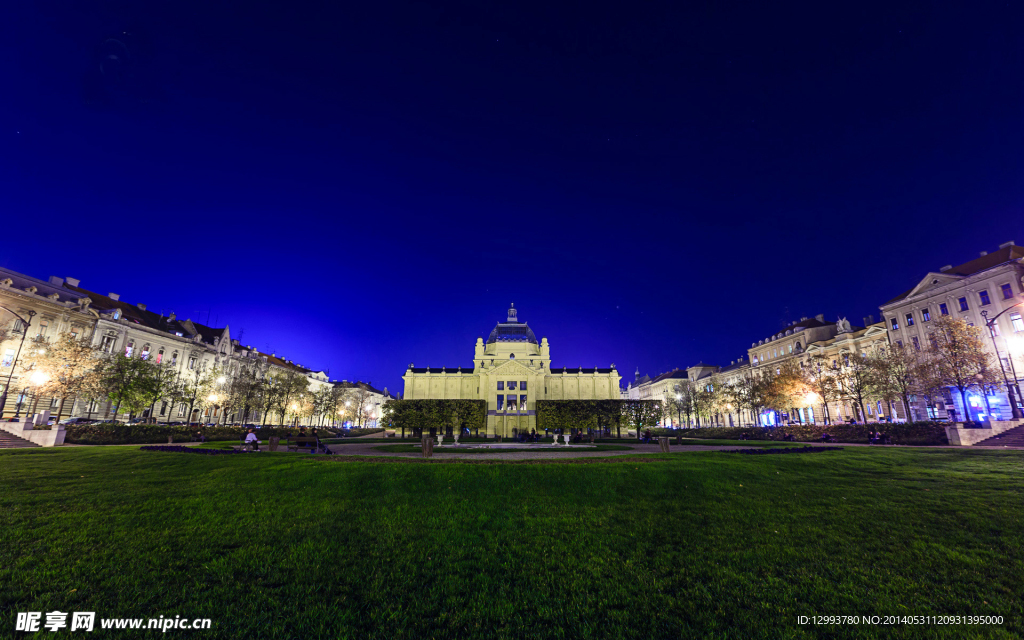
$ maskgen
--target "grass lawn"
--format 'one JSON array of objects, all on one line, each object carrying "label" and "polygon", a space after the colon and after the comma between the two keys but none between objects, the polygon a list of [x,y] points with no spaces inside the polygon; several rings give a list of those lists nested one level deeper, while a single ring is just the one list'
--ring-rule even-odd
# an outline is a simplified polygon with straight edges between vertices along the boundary
[{"label": "grass lawn", "polygon": [[[0,637],[13,637],[16,611],[95,611],[98,617],[211,617],[212,631],[168,633],[189,638],[584,638],[1021,637],[1024,633],[1024,459],[1020,452],[941,449],[847,449],[805,455],[753,456],[700,452],[530,463],[471,461],[342,461],[320,456],[254,455],[209,456],[140,451],[132,446],[7,451],[0,454]],[[944,615],[1002,615],[1003,624],[991,626],[798,626],[798,615]]]},{"label": "grass lawn", "polygon": [[[554,446],[547,442],[547,446],[542,448],[537,446],[531,447],[525,446],[521,448],[501,447],[487,449],[463,447],[456,449],[434,447],[434,455],[455,454],[489,454],[509,452],[524,451],[567,452],[572,453],[579,451],[595,452],[604,451],[628,451],[631,447],[616,445],[597,445],[582,447],[578,445],[564,445]],[[386,444],[373,448],[378,451],[393,453],[421,452],[421,447],[420,443],[412,444]]]}]

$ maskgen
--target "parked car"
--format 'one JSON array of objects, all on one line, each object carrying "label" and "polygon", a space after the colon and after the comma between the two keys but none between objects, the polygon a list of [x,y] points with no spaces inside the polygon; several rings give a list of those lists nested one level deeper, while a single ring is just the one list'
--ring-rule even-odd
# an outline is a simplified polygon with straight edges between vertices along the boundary
[{"label": "parked car", "polygon": [[70,417],[72,418],[67,418],[60,421],[59,424],[64,426],[79,425],[90,424],[98,422],[97,420],[93,419],[77,417]]}]

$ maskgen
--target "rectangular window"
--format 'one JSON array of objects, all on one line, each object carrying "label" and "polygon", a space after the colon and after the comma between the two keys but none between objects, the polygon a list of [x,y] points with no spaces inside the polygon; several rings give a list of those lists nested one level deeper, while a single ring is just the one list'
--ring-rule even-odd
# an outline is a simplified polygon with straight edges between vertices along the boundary
[{"label": "rectangular window", "polygon": [[914,323],[914,318],[912,313],[907,313],[905,314],[906,320],[906,325],[907,327],[914,326],[915,322]]},{"label": "rectangular window", "polygon": [[516,390],[516,381],[508,381],[507,384],[507,389],[510,390]]},{"label": "rectangular window", "polygon": [[168,404],[167,402],[161,402],[160,416],[164,416],[166,415],[166,411]]},{"label": "rectangular window", "polygon": [[890,319],[891,326],[891,330],[895,331],[899,329],[898,319],[894,317]]},{"label": "rectangular window", "polygon": [[38,336],[45,336],[48,325],[48,320],[41,320],[39,326]]},{"label": "rectangular window", "polygon": [[161,364],[163,357],[164,353],[161,349],[156,356],[155,361],[157,364]]},{"label": "rectangular window", "polygon": [[131,357],[134,347],[134,342],[128,342],[125,347],[125,357]]},{"label": "rectangular window", "polygon": [[504,390],[504,381],[497,381],[497,390],[502,391]]},{"label": "rectangular window", "polygon": [[914,336],[911,337],[911,338],[913,346],[915,350],[920,351],[920,345],[918,337]]},{"label": "rectangular window", "polygon": [[979,292],[979,297],[981,306],[986,306],[990,304],[990,299],[989,294],[987,290],[983,290]]},{"label": "rectangular window", "polygon": [[15,319],[12,330],[13,333],[19,334],[24,332],[24,323],[19,319]]},{"label": "rectangular window", "polygon": [[105,353],[112,353],[115,338],[111,336],[105,336],[102,341],[101,350]]},{"label": "rectangular window", "polygon": [[2,367],[11,367],[15,354],[15,350],[12,348],[10,348],[5,351],[2,362]]},{"label": "rectangular window", "polygon": [[899,347],[903,347],[903,343],[902,340],[897,340],[896,343]]},{"label": "rectangular window", "polygon": [[527,389],[527,381],[520,381],[519,386],[521,391],[526,391]]},{"label": "rectangular window", "polygon": [[190,370],[194,370],[196,363],[196,358],[194,357],[190,357],[188,361],[188,369]]},{"label": "rectangular window", "polygon": [[503,411],[504,401],[504,394],[497,394],[496,411]]},{"label": "rectangular window", "polygon": [[940,303],[939,307],[940,309],[940,315],[945,316],[949,315],[948,308],[946,303]]},{"label": "rectangular window", "polygon": [[961,297],[958,299],[960,311],[968,311],[969,307],[968,302],[966,297]]},{"label": "rectangular window", "polygon": [[1013,298],[1013,293],[1012,286],[1008,283],[1001,285],[1001,289],[1003,297],[1003,299],[1009,299]]},{"label": "rectangular window", "polygon": [[1013,313],[1010,317],[1011,322],[1014,332],[1019,332],[1024,331],[1024,319],[1023,321],[1021,313]]},{"label": "rectangular window", "polygon": [[141,359],[146,360],[147,360],[150,354],[150,350],[148,345],[146,346],[145,346],[140,354]]},{"label": "rectangular window", "polygon": [[178,417],[184,417],[187,407],[185,404],[180,404],[178,409],[177,416]]},{"label": "rectangular window", "polygon": [[931,318],[930,314],[930,310],[927,306],[921,310],[922,321],[925,322],[929,322]]},{"label": "rectangular window", "polygon": [[523,394],[525,395],[520,395],[519,400],[520,398],[520,410],[522,411],[526,411],[527,409],[527,395]]}]

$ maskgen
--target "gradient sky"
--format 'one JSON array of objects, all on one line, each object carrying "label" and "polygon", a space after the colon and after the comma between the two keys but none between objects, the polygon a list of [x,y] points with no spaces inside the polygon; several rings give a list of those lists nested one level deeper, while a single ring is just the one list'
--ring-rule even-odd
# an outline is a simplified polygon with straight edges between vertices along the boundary
[{"label": "gradient sky", "polygon": [[245,331],[241,341],[342,378],[400,391],[405,366],[468,366],[476,336],[486,336],[513,300],[538,335],[550,338],[554,366],[617,366],[626,383],[636,367],[650,375],[701,361],[728,365],[751,344],[803,315],[848,316],[854,323],[934,269],[965,261],[1008,240],[1024,241],[1024,16],[1020,3],[818,4],[784,9],[703,2],[684,9],[677,3],[451,3],[440,9],[414,2],[297,3],[40,0],[7,6],[4,96],[0,103],[0,206],[5,231],[0,265],[39,277],[73,276],[85,287],[160,311]]}]

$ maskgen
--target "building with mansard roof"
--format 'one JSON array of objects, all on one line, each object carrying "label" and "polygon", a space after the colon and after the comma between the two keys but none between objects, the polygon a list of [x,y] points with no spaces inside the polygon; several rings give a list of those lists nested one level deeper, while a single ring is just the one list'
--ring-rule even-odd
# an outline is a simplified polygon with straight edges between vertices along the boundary
[{"label": "building with mansard roof", "polygon": [[487,401],[487,435],[511,436],[513,430],[536,430],[536,404],[537,400],[590,399],[620,399],[619,376],[613,363],[609,368],[553,367],[547,338],[543,337],[539,342],[532,328],[517,318],[517,311],[513,305],[508,311],[507,320],[498,322],[485,341],[481,336],[476,342],[472,366],[436,367],[416,367],[412,363],[403,375],[405,399],[481,399]]}]

